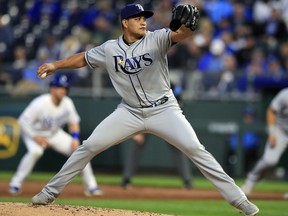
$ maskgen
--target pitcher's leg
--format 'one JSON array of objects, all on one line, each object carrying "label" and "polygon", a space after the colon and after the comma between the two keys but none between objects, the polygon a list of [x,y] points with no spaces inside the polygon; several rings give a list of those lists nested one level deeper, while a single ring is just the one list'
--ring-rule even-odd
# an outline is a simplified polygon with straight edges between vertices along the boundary
[{"label": "pitcher's leg", "polygon": [[168,109],[154,117],[149,118],[149,124],[146,123],[148,129],[165,140],[179,149],[189,157],[199,169],[202,173],[219,191],[226,200],[232,205],[236,207],[240,205],[244,201],[247,199],[245,195],[239,187],[235,184],[234,180],[227,175],[224,171],[220,165],[210,153],[206,151],[203,145],[201,145],[191,125],[182,114],[181,110],[174,107]]},{"label": "pitcher's leg", "polygon": [[54,195],[54,197],[57,197],[68,183],[83,170],[87,163],[94,157],[94,153],[88,149],[85,145],[80,145],[78,149],[71,155],[61,169],[49,182],[45,187],[43,190],[48,191]]},{"label": "pitcher's leg", "polygon": [[82,145],[72,154],[64,165],[61,169],[49,182],[42,191],[47,194],[51,196],[57,197],[68,183],[77,175],[81,172],[90,160],[96,155],[108,148],[112,146],[121,142],[131,135],[140,130],[143,130],[143,122],[138,118],[137,118],[124,108],[118,108],[100,123],[95,129],[88,139],[84,141]]},{"label": "pitcher's leg", "polygon": [[[72,146],[72,140],[73,138],[68,133],[61,129],[62,130],[59,130],[51,137],[49,139],[50,146],[56,151],[68,157],[73,153]],[[93,173],[93,172],[90,161],[84,168],[82,172],[81,171],[81,175],[85,188],[84,192],[88,197],[89,195],[89,191],[94,191],[96,190],[98,185],[97,184],[96,179]]]}]

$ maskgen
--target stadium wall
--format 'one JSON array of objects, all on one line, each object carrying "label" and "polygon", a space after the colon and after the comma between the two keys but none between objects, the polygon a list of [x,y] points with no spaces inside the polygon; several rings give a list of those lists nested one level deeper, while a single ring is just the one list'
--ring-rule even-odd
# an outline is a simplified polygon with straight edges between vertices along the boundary
[{"label": "stadium wall", "polygon": [[[207,150],[211,152],[227,172],[231,175],[238,177],[243,176],[243,149],[241,145],[237,146],[236,153],[233,161],[229,160],[229,136],[233,133],[240,135],[243,131],[248,130],[254,131],[258,133],[261,140],[261,144],[259,148],[259,153],[261,156],[266,137],[265,128],[265,114],[267,106],[267,100],[251,102],[240,101],[198,100],[185,103],[183,108],[185,116],[191,123],[198,136],[199,140],[204,144]],[[0,117],[0,170],[15,170],[26,149],[20,137],[17,138],[17,118],[33,97],[19,97],[1,96]],[[73,98],[76,106],[81,117],[81,139],[87,138],[94,129],[96,125],[100,122],[115,109],[120,100],[119,98],[111,99]],[[153,135],[149,135],[149,139],[140,162],[139,170],[148,171],[172,171],[175,167],[172,155],[168,146],[165,141]],[[122,165],[127,155],[128,149],[132,142],[129,140],[120,145],[117,145],[101,153],[92,160],[93,169],[101,171],[121,172]],[[36,165],[35,170],[42,171],[58,171],[67,159],[63,156],[53,151],[48,150]],[[244,124],[242,119],[243,111],[248,106],[253,107],[257,114],[257,121],[255,124],[248,126]],[[198,173],[198,169],[191,162],[191,168],[196,176]],[[287,160],[282,159],[279,166],[287,166]],[[7,121],[7,117],[11,119],[16,121]]]}]

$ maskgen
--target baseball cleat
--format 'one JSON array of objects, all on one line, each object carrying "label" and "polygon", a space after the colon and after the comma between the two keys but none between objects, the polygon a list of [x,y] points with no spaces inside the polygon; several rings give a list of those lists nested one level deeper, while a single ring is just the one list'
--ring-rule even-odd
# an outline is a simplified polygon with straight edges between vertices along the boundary
[{"label": "baseball cleat", "polygon": [[85,189],[84,194],[89,197],[94,196],[99,196],[103,195],[103,191],[99,188],[93,188],[95,189],[86,190]]},{"label": "baseball cleat", "polygon": [[121,187],[124,189],[129,189],[133,186],[131,186],[131,182],[130,179],[124,179],[122,183],[121,182]]},{"label": "baseball cleat", "polygon": [[16,196],[20,194],[21,193],[21,189],[18,187],[14,186],[10,186],[9,189],[9,193],[14,196]]},{"label": "baseball cleat", "polygon": [[247,200],[245,200],[245,201],[241,203],[238,207],[236,207],[239,212],[245,214],[245,216],[256,216],[259,212],[259,210],[257,206]]},{"label": "baseball cleat", "polygon": [[184,181],[183,188],[187,190],[191,190],[193,187],[190,181]]},{"label": "baseball cleat", "polygon": [[36,195],[32,198],[32,204],[35,205],[46,205],[50,204],[54,202],[55,198],[54,196],[48,195],[45,193],[43,193],[42,191]]},{"label": "baseball cleat", "polygon": [[288,193],[286,193],[283,195],[283,199],[288,200]]}]

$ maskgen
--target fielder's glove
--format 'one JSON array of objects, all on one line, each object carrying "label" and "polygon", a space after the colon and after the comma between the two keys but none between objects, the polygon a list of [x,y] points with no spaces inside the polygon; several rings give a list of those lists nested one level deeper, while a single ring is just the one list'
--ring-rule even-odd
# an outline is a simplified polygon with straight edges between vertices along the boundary
[{"label": "fielder's glove", "polygon": [[194,6],[187,4],[183,4],[185,5],[179,5],[175,8],[173,8],[172,14],[172,18],[169,27],[172,31],[177,31],[181,26],[183,24],[188,28],[189,28],[193,31],[195,31],[197,29],[198,23],[200,16],[198,8]]}]

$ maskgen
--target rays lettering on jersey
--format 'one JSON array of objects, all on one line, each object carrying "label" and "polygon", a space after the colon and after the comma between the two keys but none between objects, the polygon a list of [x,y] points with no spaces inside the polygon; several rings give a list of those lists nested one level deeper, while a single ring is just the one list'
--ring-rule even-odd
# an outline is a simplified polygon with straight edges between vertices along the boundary
[{"label": "rays lettering on jersey", "polygon": [[149,53],[147,53],[139,56],[135,56],[130,58],[124,59],[124,57],[120,55],[116,56],[112,56],[114,57],[115,70],[116,72],[120,72],[120,70],[127,74],[135,74],[143,70],[145,66],[150,66],[153,62],[152,58],[151,58]]},{"label": "rays lettering on jersey", "polygon": [[69,111],[66,110],[58,116],[56,117],[46,116],[40,121],[42,121],[42,125],[43,129],[50,129],[54,127],[59,127],[63,126],[63,125],[67,120],[69,117]]}]

